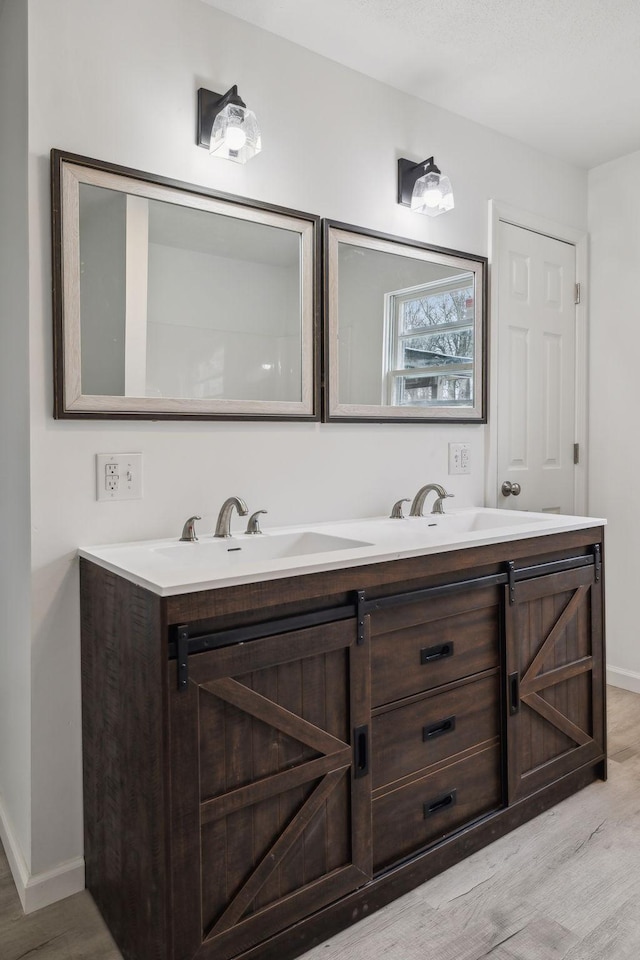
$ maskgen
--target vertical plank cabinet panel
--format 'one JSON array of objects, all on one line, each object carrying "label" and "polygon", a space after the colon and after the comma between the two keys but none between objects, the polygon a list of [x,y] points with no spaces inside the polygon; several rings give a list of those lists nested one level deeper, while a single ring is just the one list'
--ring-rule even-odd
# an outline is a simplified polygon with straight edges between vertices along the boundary
[{"label": "vertical plank cabinet panel", "polygon": [[164,697],[165,658],[158,656],[164,626],[157,596],[93,564],[81,560],[82,619],[82,690],[84,825],[86,883],[112,934],[129,959],[164,960],[171,926],[167,872],[165,868],[167,787],[164,763],[166,716]]},{"label": "vertical plank cabinet panel", "polygon": [[603,756],[605,744],[604,715],[604,678],[602,588],[598,567],[593,565],[537,577],[517,583],[511,596],[508,587],[505,592],[508,785],[508,800],[512,803],[535,792],[573,771]]},{"label": "vertical plank cabinet panel", "polygon": [[356,620],[344,620],[190,656],[188,690],[178,690],[174,676],[168,679],[171,744],[171,872],[181,908],[175,918],[173,960],[202,956],[225,960],[249,949],[371,879],[370,782],[366,762],[369,703],[369,640],[357,643]]}]

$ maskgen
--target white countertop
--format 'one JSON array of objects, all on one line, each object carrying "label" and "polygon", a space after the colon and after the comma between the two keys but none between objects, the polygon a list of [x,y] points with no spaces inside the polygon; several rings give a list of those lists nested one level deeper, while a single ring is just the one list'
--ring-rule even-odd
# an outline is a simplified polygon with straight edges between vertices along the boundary
[{"label": "white countertop", "polygon": [[291,526],[265,530],[261,535],[236,535],[225,540],[203,535],[194,543],[170,539],[113,544],[79,548],[79,555],[161,596],[168,596],[412,557],[605,525],[606,521],[602,519],[484,508],[448,508],[446,514],[401,519],[375,518]]}]

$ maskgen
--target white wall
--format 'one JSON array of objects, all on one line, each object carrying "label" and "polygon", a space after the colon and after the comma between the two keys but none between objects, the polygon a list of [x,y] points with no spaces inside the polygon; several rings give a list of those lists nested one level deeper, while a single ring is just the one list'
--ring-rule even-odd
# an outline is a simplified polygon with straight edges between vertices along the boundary
[{"label": "white wall", "polygon": [[[147,395],[181,397],[222,398],[238,400],[301,400],[301,353],[299,281],[299,269],[243,259],[215,256],[208,253],[149,242],[149,269],[147,375]],[[298,359],[292,369],[285,364],[280,368],[278,363],[280,348],[288,332],[293,329],[291,354]],[[270,370],[264,370],[261,364],[269,362]]]},{"label": "white wall", "polygon": [[[33,871],[43,871],[78,855],[82,848],[78,577],[74,555],[78,544],[177,535],[186,516],[202,513],[201,530],[211,529],[220,504],[230,493],[244,496],[251,509],[268,508],[270,524],[385,513],[399,496],[410,496],[426,481],[443,480],[463,504],[484,501],[484,427],[476,426],[317,424],[55,422],[52,415],[48,154],[51,146],[388,232],[483,254],[488,246],[487,201],[493,197],[576,227],[586,226],[586,175],[578,170],[355,73],[193,0],[30,0],[30,165],[31,425],[33,541],[32,659]],[[212,159],[194,144],[196,90],[201,85],[222,92],[234,83],[261,120],[264,151],[244,167]],[[396,162],[399,155],[420,160],[432,153],[455,185],[456,210],[436,220],[416,216],[396,203]],[[94,491],[94,454],[140,450],[144,454],[145,496],[141,502],[96,503]],[[447,440],[464,440],[472,443],[472,476],[447,478]]]},{"label": "white wall", "polygon": [[13,858],[14,871],[28,871],[31,854],[30,682],[30,618],[29,579],[30,573],[28,295],[27,137],[27,5],[17,0],[8,0],[0,10],[0,680],[0,835]]},{"label": "white wall", "polygon": [[589,513],[609,519],[606,534],[607,570],[607,648],[608,674],[611,682],[640,693],[640,647],[638,622],[633,602],[640,578],[640,562],[636,554],[636,544],[640,539],[640,514],[636,502],[636,481],[640,473],[640,445],[638,441],[638,357],[640,353],[640,288],[638,282],[640,255],[640,156],[640,151],[589,171],[590,289],[591,341],[590,358],[590,490]]}]

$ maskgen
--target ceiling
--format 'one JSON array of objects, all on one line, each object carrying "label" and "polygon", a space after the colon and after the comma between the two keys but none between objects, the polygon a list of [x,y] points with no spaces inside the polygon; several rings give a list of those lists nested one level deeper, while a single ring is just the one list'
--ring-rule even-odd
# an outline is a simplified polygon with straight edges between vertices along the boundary
[{"label": "ceiling", "polygon": [[470,119],[569,162],[588,168],[640,149],[640,0],[515,0],[277,0],[203,0],[209,4],[405,92]]}]

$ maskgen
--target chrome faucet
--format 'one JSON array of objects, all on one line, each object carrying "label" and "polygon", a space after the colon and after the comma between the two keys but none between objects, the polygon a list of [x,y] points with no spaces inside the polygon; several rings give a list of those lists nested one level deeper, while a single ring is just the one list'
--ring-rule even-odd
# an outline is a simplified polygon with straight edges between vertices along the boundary
[{"label": "chrome faucet", "polygon": [[422,487],[416,495],[412,503],[410,511],[410,516],[416,516],[421,517],[425,500],[428,494],[433,491],[438,495],[433,505],[431,512],[433,514],[444,514],[443,499],[451,497],[455,495],[447,493],[445,489],[439,484],[430,483]]},{"label": "chrome faucet", "polygon": [[231,516],[234,508],[236,508],[239,515],[243,516],[247,515],[248,511],[246,504],[242,498],[236,497],[229,497],[223,504],[220,510],[217,522],[214,536],[218,538],[227,538],[231,536],[230,523],[231,525]]}]

